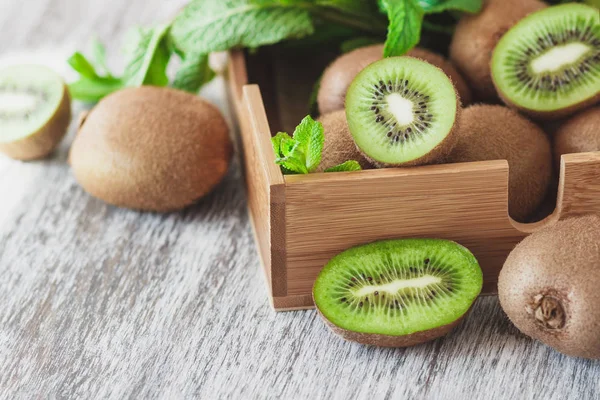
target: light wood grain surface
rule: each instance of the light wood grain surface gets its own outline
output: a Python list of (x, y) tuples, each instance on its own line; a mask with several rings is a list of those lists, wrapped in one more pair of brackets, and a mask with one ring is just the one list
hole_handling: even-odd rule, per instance
[[(410, 349), (377, 349), (346, 343), (331, 335), (314, 311), (276, 313), (269, 307), (264, 279), (249, 224), (240, 170), (237, 162), (218, 189), (195, 206), (179, 213), (160, 215), (117, 209), (89, 197), (75, 182), (66, 163), (67, 150), (72, 138), (72, 131), (59, 150), (48, 160), (26, 164), (0, 157), (0, 399), (63, 398), (144, 398), (189, 398), (384, 399), (598, 399), (600, 395), (600, 363), (565, 357), (519, 334), (504, 317), (494, 297), (479, 299), (467, 320), (451, 336)], [(62, 68), (60, 56), (73, 45), (81, 46), (95, 32), (112, 48), (114, 65), (119, 66), (118, 43), (124, 28), (136, 23), (146, 23), (167, 18), (181, 6), (181, 1), (139, 0), (125, 1), (65, 0), (0, 1), (0, 58), (24, 59), (13, 54), (28, 49), (44, 61)], [(225, 108), (223, 81), (214, 83), (205, 95)]]

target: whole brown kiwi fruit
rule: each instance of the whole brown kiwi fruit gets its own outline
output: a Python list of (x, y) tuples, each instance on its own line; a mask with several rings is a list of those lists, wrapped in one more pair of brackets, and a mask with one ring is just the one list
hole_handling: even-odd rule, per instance
[(459, 126), (458, 142), (449, 157), (448, 162), (464, 162), (507, 159), (509, 166), (509, 214), (516, 220), (523, 222), (533, 213), (543, 200), (547, 191), (552, 175), (552, 158), (550, 141), (544, 132), (538, 126), (507, 107), (496, 105), (473, 105), (464, 109), (461, 115)]
[(363, 169), (369, 169), (373, 167), (357, 148), (348, 127), (345, 110), (339, 110), (322, 116), (318, 120), (323, 124), (325, 140), (321, 160), (317, 172), (322, 172), (327, 169), (335, 166), (350, 160), (357, 161)]
[[(384, 44), (376, 44), (356, 49), (339, 57), (328, 66), (321, 79), (317, 100), (320, 114), (326, 114), (344, 108), (344, 103), (347, 90), (357, 74), (370, 64), (383, 58)], [(470, 103), (472, 98), (471, 91), (463, 78), (454, 66), (442, 56), (425, 49), (416, 48), (409, 51), (406, 55), (421, 59), (440, 68), (449, 76), (456, 88), (463, 105)]]
[(534, 233), (518, 244), (508, 257), (500, 273), (498, 287), (500, 304), (510, 319), (521, 332), (544, 343), (567, 355), (600, 360), (600, 215), (590, 215), (561, 221), (552, 226)]
[(84, 119), (70, 152), (70, 160), (76, 179), (88, 193), (110, 204), (135, 209), (164, 212), (180, 209), (191, 204), (208, 193), (226, 174), (233, 150), (226, 122), (217, 108), (198, 97), (175, 89), (145, 86), (138, 88), (129, 88), (114, 93), (104, 98)]
[(457, 25), (450, 46), (450, 58), (459, 71), (466, 80), (473, 92), (475, 99), (481, 101), (498, 101), (498, 96), (491, 77), (490, 64), (493, 50), (504, 33), (521, 19), (531, 13), (547, 7), (546, 3), (536, 0), (487, 0), (484, 4), (482, 11), (476, 15), (465, 14)]
[(559, 166), (562, 154), (600, 151), (600, 105), (579, 113), (562, 124), (556, 132), (554, 136), (554, 147), (555, 163)]

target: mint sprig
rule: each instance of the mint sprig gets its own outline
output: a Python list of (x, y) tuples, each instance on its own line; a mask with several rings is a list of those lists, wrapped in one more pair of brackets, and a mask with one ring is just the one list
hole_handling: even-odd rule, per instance
[(313, 120), (310, 116), (306, 116), (295, 129), (292, 138), (286, 132), (279, 132), (272, 140), (273, 147), (276, 157), (276, 163), (280, 165), (285, 169), (284, 172), (299, 174), (305, 174), (315, 171), (321, 160), (321, 155), (324, 143), (324, 138), (323, 127), (321, 123)]
[[(134, 28), (128, 36), (125, 69), (121, 77), (115, 76), (107, 70), (105, 47), (96, 40), (93, 45), (91, 61), (80, 53), (75, 53), (68, 61), (80, 75), (80, 79), (70, 85), (72, 97), (87, 101), (95, 101), (112, 92), (126, 86), (154, 85), (161, 86), (171, 85), (194, 93), (214, 76), (207, 63), (208, 53), (236, 48), (253, 48), (301, 38), (308, 43), (326, 43), (331, 39), (343, 39), (360, 38), (346, 43), (343, 50), (348, 50), (360, 44), (372, 41), (380, 42), (387, 33), (384, 56), (395, 56), (402, 55), (418, 44), (426, 14), (448, 11), (479, 12), (483, 0), (218, 0), (192, 0), (180, 13), (173, 22), (149, 28)], [(173, 54), (182, 59), (182, 64), (173, 81), (165, 74)], [(451, 31), (452, 26), (443, 26), (443, 32)], [(438, 27), (429, 25), (429, 29)]]
[[(324, 130), (321, 123), (312, 119), (310, 116), (306, 116), (296, 128), (292, 136), (284, 132), (280, 132), (271, 139), (274, 152), (276, 157), (275, 162), (281, 167), (283, 174), (307, 174), (315, 171), (318, 167), (321, 161), (322, 154), (324, 143)], [(361, 169), (360, 165), (355, 161), (350, 160), (326, 170), (325, 172), (355, 171)]]

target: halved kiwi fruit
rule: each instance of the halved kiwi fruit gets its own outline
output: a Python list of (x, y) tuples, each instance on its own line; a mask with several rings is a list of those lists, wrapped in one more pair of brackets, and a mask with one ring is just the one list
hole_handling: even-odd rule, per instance
[(325, 140), (320, 164), (316, 172), (322, 172), (327, 169), (335, 166), (350, 160), (357, 161), (363, 169), (368, 169), (373, 167), (357, 148), (350, 133), (346, 119), (346, 115), (344, 110), (339, 110), (322, 116), (317, 120), (323, 124)]
[(318, 311), (332, 330), (345, 339), (365, 344), (392, 347), (405, 347), (425, 342), (444, 335), (457, 325), (470, 308), (482, 288), (482, 272), (476, 259), (466, 248), (454, 242), (437, 239), (402, 239), (376, 242), (347, 250), (331, 259), (318, 275), (313, 288), (313, 298)]
[(533, 12), (548, 7), (544, 2), (536, 0), (485, 0), (481, 13), (475, 14), (465, 14), (457, 25), (450, 46), (450, 59), (454, 63), (473, 91), (476, 100), (488, 102), (498, 102), (498, 97), (491, 77), (490, 64), (492, 52), (498, 41), (507, 30), (525, 16)]
[(349, 87), (346, 97), (346, 112), (349, 128), (359, 149), (374, 164), (380, 167), (409, 166), (442, 161), (444, 156), (450, 152), (455, 142), (455, 127), (460, 108), (460, 103), (454, 87), (447, 75), (440, 69), (424, 61), (410, 57), (391, 57), (372, 63), (358, 74)]
[(580, 4), (566, 4), (547, 8), (529, 15), (518, 23), (503, 36), (494, 50), (491, 64), (492, 78), (500, 96), (506, 104), (534, 117), (544, 119), (553, 119), (567, 116), (600, 100), (600, 14), (596, 8)]
[(182, 91), (166, 88), (144, 86), (137, 88), (129, 88), (114, 93), (101, 100), (84, 119), (70, 151), (70, 163), (77, 180), (88, 193), (113, 205), (136, 209), (154, 211), (170, 211), (180, 209), (193, 203), (208, 193), (226, 175), (233, 150), (226, 122), (217, 108), (198, 97)]
[(520, 331), (527, 335), (539, 340), (565, 354), (578, 357), (600, 359), (600, 218), (596, 214), (564, 220), (534, 233), (518, 244), (508, 257), (499, 275), (498, 290), (500, 304), (510, 319)]
[[(376, 44), (362, 47), (340, 56), (329, 65), (325, 71), (321, 80), (317, 97), (317, 101), (320, 113), (324, 114), (343, 109), (346, 95), (349, 86), (359, 72), (370, 64), (383, 58), (384, 44)], [(469, 104), (472, 99), (471, 91), (464, 79), (452, 63), (440, 55), (423, 48), (413, 48), (405, 55), (421, 59), (443, 70), (451, 79), (459, 95), (462, 105)]]
[(0, 151), (15, 159), (28, 160), (41, 158), (52, 152), (60, 142), (66, 133), (71, 117), (70, 97), (66, 86), (61, 77), (51, 70), (45, 67), (36, 65), (17, 65), (0, 70), (0, 124), (2, 128), (0, 132)]

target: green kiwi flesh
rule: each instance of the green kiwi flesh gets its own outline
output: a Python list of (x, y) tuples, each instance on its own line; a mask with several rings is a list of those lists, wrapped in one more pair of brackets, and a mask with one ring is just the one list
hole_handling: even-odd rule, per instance
[(542, 119), (553, 119), (563, 117), (594, 103), (600, 99), (600, 15), (596, 8), (580, 4), (566, 4), (547, 8), (529, 15), (519, 22), (503, 36), (494, 50), (491, 64), (492, 78), (500, 96), (507, 105), (518, 109), (534, 117)]
[(498, 290), (500, 304), (509, 318), (521, 332), (546, 344), (567, 355), (600, 360), (600, 215), (589, 215), (581, 217), (569, 218), (535, 232), (518, 244), (508, 257), (499, 275)]
[[(327, 67), (321, 79), (317, 96), (318, 109), (321, 115), (344, 109), (345, 98), (348, 88), (358, 73), (368, 65), (383, 58), (384, 44), (375, 44), (356, 49), (337, 58)], [(429, 50), (417, 47), (412, 49), (404, 55), (423, 60), (442, 69), (451, 79), (459, 95), (462, 105), (471, 103), (472, 97), (471, 91), (464, 79), (452, 63), (440, 55)]]
[(61, 77), (51, 70), (45, 67), (36, 65), (19, 65), (5, 68), (0, 71), (0, 124), (3, 128), (0, 132), (0, 150), (12, 158), (24, 160), (40, 158), (45, 156), (54, 150), (67, 131), (71, 116), (70, 99), (67, 89)]
[(418, 344), (444, 335), (457, 325), (470, 308), (482, 288), (482, 272), (476, 259), (466, 248), (454, 242), (438, 239), (402, 239), (375, 242), (349, 249), (331, 259), (318, 275), (313, 288), (313, 298), (318, 311), (333, 331), (345, 339), (365, 344), (392, 347), (403, 347)]
[(424, 61), (410, 57), (391, 57), (372, 63), (360, 72), (350, 85), (346, 97), (346, 112), (349, 129), (359, 149), (373, 164), (380, 167), (409, 166), (437, 162), (450, 152), (455, 141), (454, 132), (460, 105), (454, 86), (446, 74), (440, 69)]

